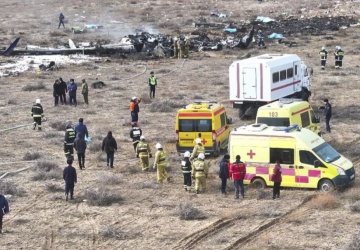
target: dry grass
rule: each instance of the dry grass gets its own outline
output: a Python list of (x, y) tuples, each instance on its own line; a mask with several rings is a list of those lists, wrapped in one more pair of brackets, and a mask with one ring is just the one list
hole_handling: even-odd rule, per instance
[(356, 250), (360, 249), (360, 231), (357, 231), (356, 233), (352, 235), (351, 240), (348, 245), (343, 249), (345, 250)]
[(201, 220), (206, 218), (204, 212), (199, 209), (191, 202), (183, 202), (179, 204), (175, 212), (176, 216), (177, 214), (181, 220)]
[(28, 84), (21, 89), (24, 91), (34, 91), (45, 90), (47, 89), (45, 84), (42, 82), (40, 82), (36, 84)]
[(36, 160), (40, 158), (41, 158), (41, 154), (37, 152), (26, 152), (23, 158), (24, 161), (27, 161)]
[(98, 187), (100, 188), (91, 188), (86, 190), (84, 196), (84, 197), (89, 205), (98, 206), (109, 206), (115, 203), (118, 204), (122, 203), (123, 199), (119, 193), (117, 191), (108, 189), (103, 187)]
[(47, 183), (45, 186), (46, 190), (52, 193), (60, 192), (64, 192), (64, 187), (54, 183)]
[(323, 210), (325, 209), (329, 209), (329, 210), (338, 208), (341, 204), (339, 199), (336, 193), (333, 193), (329, 192), (327, 193), (321, 193), (319, 194), (309, 202), (309, 206), (314, 208)]
[(123, 182), (122, 177), (116, 174), (108, 173), (104, 173), (98, 177), (98, 180), (99, 184), (106, 185), (117, 185)]
[(22, 197), (26, 195), (26, 191), (16, 183), (10, 180), (4, 180), (6, 181), (1, 180), (0, 185), (0, 193), (8, 195), (12, 195), (20, 197)]

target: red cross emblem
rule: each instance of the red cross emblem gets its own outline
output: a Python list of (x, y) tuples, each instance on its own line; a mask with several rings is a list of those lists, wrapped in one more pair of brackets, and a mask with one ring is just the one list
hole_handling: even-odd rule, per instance
[(204, 139), (206, 138), (202, 139), (202, 141), (201, 141), (204, 146), (207, 141)]
[(252, 148), (249, 153), (246, 154), (250, 156), (250, 159), (252, 159), (255, 154), (256, 156), (256, 153), (252, 151)]

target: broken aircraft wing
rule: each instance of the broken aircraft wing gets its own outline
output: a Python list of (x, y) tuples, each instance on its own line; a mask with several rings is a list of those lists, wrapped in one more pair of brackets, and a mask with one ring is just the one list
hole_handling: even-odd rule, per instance
[(0, 55), (8, 56), (11, 55), (17, 45), (18, 41), (19, 43), (20, 38), (16, 38), (12, 44), (4, 51), (0, 50)]

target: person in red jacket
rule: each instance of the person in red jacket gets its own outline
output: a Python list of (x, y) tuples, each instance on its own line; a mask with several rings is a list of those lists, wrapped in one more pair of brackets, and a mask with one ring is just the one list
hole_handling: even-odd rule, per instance
[(274, 168), (273, 171), (272, 179), (270, 179), (274, 182), (273, 191), (273, 199), (280, 198), (280, 187), (282, 180), (282, 168), (280, 165), (280, 164), (279, 160), (277, 160)]
[(235, 199), (239, 199), (239, 189), (240, 187), (241, 194), (244, 199), (244, 185), (243, 181), (246, 173), (246, 164), (240, 161), (240, 155), (236, 155), (236, 162), (235, 162), (231, 164), (229, 174), (230, 172), (230, 179), (233, 179), (234, 181), (235, 193)]

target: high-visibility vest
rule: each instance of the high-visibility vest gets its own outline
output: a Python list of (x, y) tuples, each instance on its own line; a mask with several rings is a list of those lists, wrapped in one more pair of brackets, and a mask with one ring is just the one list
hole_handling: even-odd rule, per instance
[(135, 106), (135, 102), (130, 102), (130, 111), (134, 111)]
[(150, 84), (154, 86), (156, 85), (156, 77), (154, 76), (155, 77), (150, 77), (150, 78), (149, 81), (150, 79)]

